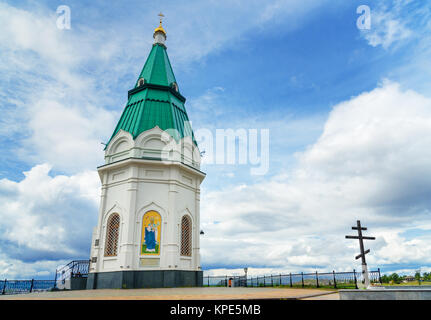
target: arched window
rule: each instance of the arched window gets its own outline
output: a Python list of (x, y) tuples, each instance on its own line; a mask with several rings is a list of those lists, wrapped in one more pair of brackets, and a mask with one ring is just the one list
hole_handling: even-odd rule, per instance
[(171, 85), (173, 89), (177, 92), (178, 92), (178, 86), (174, 81)]
[(191, 256), (192, 254), (192, 222), (190, 217), (186, 215), (185, 214), (182, 218), (181, 223), (181, 255), (184, 256)]
[(120, 217), (116, 212), (109, 217), (107, 224), (105, 243), (105, 256), (116, 256), (117, 254), (118, 242), (119, 235)]
[(144, 78), (140, 78), (138, 82), (138, 86), (143, 86), (145, 83), (145, 79)]

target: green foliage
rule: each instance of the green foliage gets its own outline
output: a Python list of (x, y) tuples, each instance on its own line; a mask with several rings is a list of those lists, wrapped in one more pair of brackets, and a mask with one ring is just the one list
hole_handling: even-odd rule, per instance
[(425, 281), (431, 281), (431, 271), (430, 273), (424, 272), (423, 275), (422, 279)]
[(397, 273), (393, 273), (390, 275), (385, 275), (381, 276), (382, 283), (389, 283), (400, 284), (402, 281), (404, 277), (399, 276)]
[[(391, 284), (401, 284), (407, 277), (406, 275), (402, 276), (401, 276), (396, 273), (392, 273), (391, 275), (382, 275), (381, 277), (382, 283)], [(430, 273), (424, 272), (421, 276), (420, 272), (416, 272), (414, 276), (415, 279), (420, 282), (425, 281), (430, 282), (431, 280), (431, 271)]]

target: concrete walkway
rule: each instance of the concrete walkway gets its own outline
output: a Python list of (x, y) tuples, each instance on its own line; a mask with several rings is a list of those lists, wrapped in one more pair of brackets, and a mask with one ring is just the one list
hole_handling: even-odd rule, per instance
[(209, 288), (170, 288), (148, 289), (109, 289), (69, 291), (44, 292), (24, 294), (0, 296), (0, 300), (6, 299), (7, 300), (236, 300), (259, 299), (291, 299), (300, 300), (304, 299), (323, 300), (339, 300), (338, 292), (318, 289), (250, 288), (239, 288), (211, 287)]

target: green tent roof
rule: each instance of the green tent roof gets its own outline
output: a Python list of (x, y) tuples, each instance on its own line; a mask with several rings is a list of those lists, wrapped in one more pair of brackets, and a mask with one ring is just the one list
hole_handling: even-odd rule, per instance
[[(164, 44), (154, 44), (134, 88), (128, 92), (128, 102), (114, 131), (107, 145), (117, 133), (121, 129), (130, 133), (134, 139), (143, 132), (157, 126), (163, 130), (167, 130), (177, 141), (183, 137), (190, 136), (196, 144), (184, 104), (186, 99), (179, 93), (174, 74)], [(141, 83), (140, 79), (144, 79), (143, 84)]]
[[(168, 57), (165, 46), (156, 43), (153, 47), (141, 72), (139, 78), (144, 78), (146, 82), (159, 85), (170, 86), (174, 83), (177, 83)], [(135, 85), (138, 86), (138, 80)]]

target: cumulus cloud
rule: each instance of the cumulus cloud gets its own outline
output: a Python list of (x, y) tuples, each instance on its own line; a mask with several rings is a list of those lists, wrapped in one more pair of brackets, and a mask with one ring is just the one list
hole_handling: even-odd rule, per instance
[(4, 267), (3, 273), (18, 275), (23, 264), (28, 263), (31, 270), (34, 263), (45, 261), (50, 265), (62, 260), (85, 257), (89, 255), (92, 228), (96, 225), (100, 183), (97, 173), (93, 171), (87, 171), (71, 176), (58, 175), (53, 177), (49, 175), (51, 168), (47, 163), (33, 167), (30, 171), (24, 173), (25, 177), (22, 181), (16, 182), (5, 179), (0, 180), (0, 210), (1, 214), (0, 235), (0, 253)]
[[(68, 33), (56, 28), (56, 12), (39, 8), (33, 12), (13, 7), (5, 3), (0, 3), (0, 46), (2, 53), (0, 68), (2, 74), (0, 96), (3, 116), (0, 121), (2, 138), (7, 141), (0, 146), (7, 154), (11, 150), (18, 159), (31, 165), (41, 162), (50, 162), (56, 170), (72, 173), (96, 167), (103, 158), (101, 142), (108, 137), (118, 113), (106, 109), (106, 104), (110, 99), (105, 98), (107, 88), (98, 86), (98, 80), (82, 72), (82, 68), (102, 55), (99, 50), (93, 50), (86, 39), (93, 37), (95, 33), (91, 32), (86, 36), (81, 33)], [(92, 52), (92, 56), (85, 53)], [(96, 42), (93, 47), (98, 47)]]
[(350, 228), (359, 218), (379, 240), (368, 244), (373, 250), (368, 262), (379, 266), (404, 262), (431, 263), (430, 257), (431, 250), (426, 237), (409, 238), (401, 233), (406, 230), (430, 224), (431, 201), (429, 195), (431, 191), (431, 169), (429, 165), (431, 153), (431, 99), (410, 90), (402, 90), (398, 84), (385, 81), (381, 86), (335, 106), (330, 114), (319, 139), (303, 152), (296, 154), (297, 166), (286, 175), (280, 175), (258, 184), (237, 186), (219, 191), (204, 193), (202, 199), (202, 223), (205, 234), (202, 240), (202, 261), (212, 267), (222, 264), (242, 265), (250, 264), (256, 267), (289, 267), (294, 270), (311, 269), (351, 269), (354, 264), (353, 258), (358, 250), (357, 242), (344, 240), (344, 235), (350, 232)]
[(41, 99), (34, 105), (29, 108), (32, 115), (28, 122), (28, 128), (33, 133), (24, 139), (18, 153), (21, 158), (31, 160), (33, 163), (42, 160), (55, 164), (56, 169), (65, 170), (68, 172), (79, 172), (84, 169), (91, 169), (103, 163), (103, 148), (101, 137), (106, 136), (107, 128), (103, 126), (97, 125), (98, 123), (109, 124), (108, 130), (113, 127), (114, 121), (113, 114), (103, 109), (89, 105), (83, 108), (73, 105), (60, 103), (54, 99)]
[(0, 275), (2, 278), (9, 279), (53, 279), (55, 270), (60, 266), (64, 265), (70, 261), (68, 260), (57, 260), (53, 261), (45, 260), (41, 260), (33, 262), (24, 262), (18, 259), (12, 259), (7, 255), (0, 253)]

